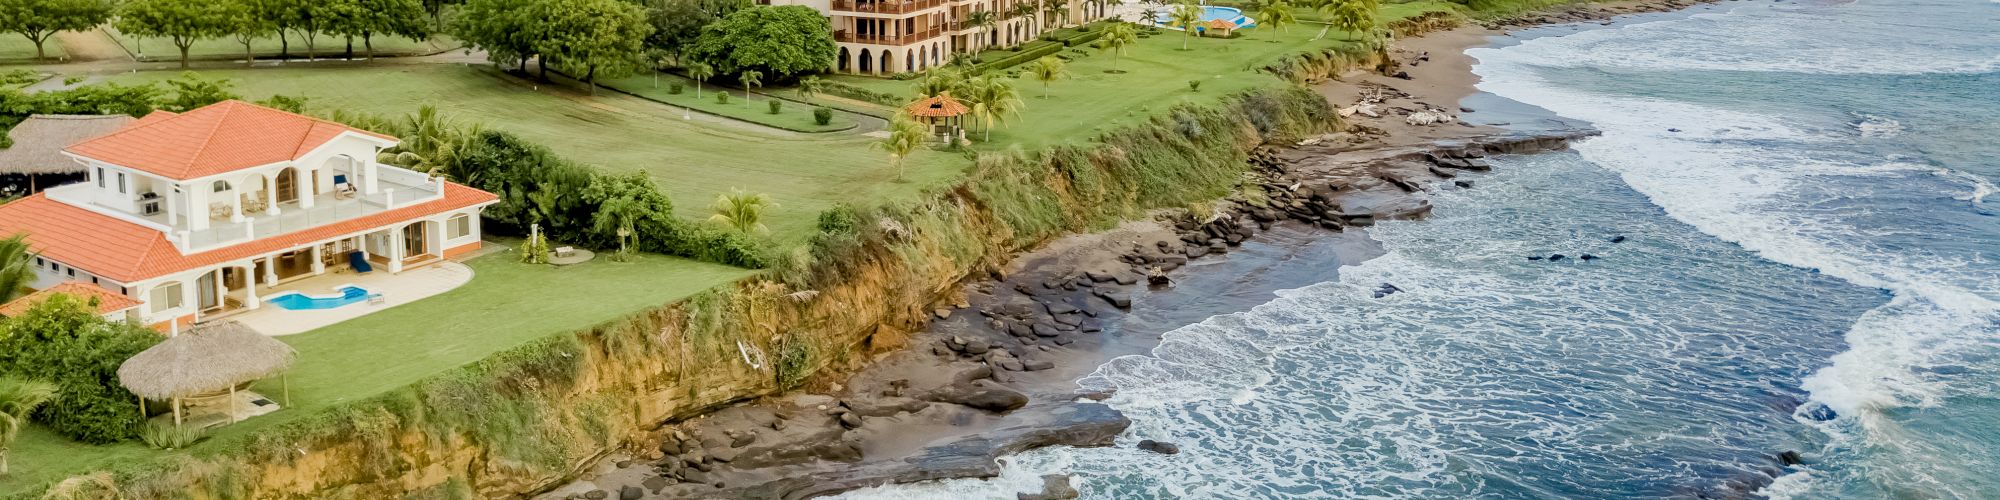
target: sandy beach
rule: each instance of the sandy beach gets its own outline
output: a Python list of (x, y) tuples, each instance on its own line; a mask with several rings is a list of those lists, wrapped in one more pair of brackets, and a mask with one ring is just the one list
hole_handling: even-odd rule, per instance
[[(651, 446), (602, 459), (582, 472), (581, 479), (543, 493), (536, 498), (806, 498), (883, 484), (996, 475), (996, 457), (1042, 446), (1108, 446), (1131, 422), (1078, 389), (1076, 381), (1114, 357), (1149, 352), (1166, 331), (1265, 302), (1272, 292), (1333, 279), (1341, 268), (1382, 254), (1365, 229), (1376, 220), (1422, 218), (1430, 209), (1425, 194), (1434, 189), (1474, 189), (1487, 154), (1528, 153), (1560, 148), (1589, 130), (1554, 130), (1527, 134), (1467, 123), (1479, 110), (1459, 106), (1478, 91), (1467, 49), (1484, 45), (1507, 26), (1465, 26), (1393, 42), (1389, 51), (1403, 75), (1353, 72), (1314, 88), (1336, 109), (1372, 103), (1374, 113), (1348, 116), (1349, 129), (1287, 147), (1262, 149), (1253, 155), (1263, 191), (1257, 200), (1224, 200), (1202, 214), (1177, 209), (1107, 231), (1059, 239), (1011, 261), (998, 277), (964, 285), (963, 299), (910, 339), (910, 347), (880, 357), (842, 381), (817, 380), (787, 396), (750, 402), (659, 428)], [(1527, 18), (1536, 22), (1580, 22), (1623, 14), (1679, 9), (1695, 1), (1622, 1)], [(1440, 110), (1456, 116), (1448, 123), (1417, 126), (1405, 118), (1416, 110)], [(1021, 492), (1024, 498), (1062, 498), (1067, 481), (1057, 477), (1045, 492)], [(1169, 454), (1174, 446), (1166, 442), (1152, 449)]]

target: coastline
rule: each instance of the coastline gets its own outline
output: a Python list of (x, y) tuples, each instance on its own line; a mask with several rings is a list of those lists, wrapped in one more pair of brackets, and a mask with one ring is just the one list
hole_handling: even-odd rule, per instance
[[(1461, 109), (1456, 104), (1478, 92), (1467, 49), (1482, 46), (1507, 27), (1602, 20), (1618, 15), (1678, 10), (1700, 2), (1670, 0), (1617, 2), (1525, 16), (1538, 22), (1463, 27), (1397, 41), (1390, 51), (1408, 78), (1355, 71), (1313, 89), (1338, 110), (1373, 96), (1379, 117), (1349, 116), (1353, 132), (1335, 132), (1292, 147), (1260, 150), (1251, 159), (1259, 168), (1263, 195), (1279, 203), (1254, 208), (1240, 198), (1216, 203), (1212, 215), (1194, 221), (1185, 210), (1169, 211), (1104, 232), (1066, 237), (1010, 260), (994, 279), (964, 285), (954, 308), (936, 310), (937, 321), (910, 337), (909, 348), (880, 356), (843, 381), (819, 381), (799, 391), (664, 425), (649, 448), (602, 459), (582, 473), (583, 478), (543, 493), (536, 498), (687, 497), (809, 498), (877, 485), (998, 475), (997, 457), (1046, 445), (1107, 446), (1131, 423), (1116, 411), (1092, 401), (1104, 395), (1079, 394), (1075, 381), (1114, 357), (1149, 352), (1168, 329), (1263, 302), (1271, 291), (1332, 279), (1338, 268), (1378, 256), (1382, 251), (1362, 229), (1377, 219), (1422, 218), (1428, 211), (1428, 189), (1474, 189), (1486, 154), (1524, 154), (1561, 148), (1592, 131), (1558, 126), (1526, 131), (1476, 123), (1492, 110)], [(1410, 125), (1403, 116), (1422, 108), (1446, 111), (1460, 120), (1440, 125)], [(1149, 285), (1149, 271), (1157, 266), (1174, 285)]]

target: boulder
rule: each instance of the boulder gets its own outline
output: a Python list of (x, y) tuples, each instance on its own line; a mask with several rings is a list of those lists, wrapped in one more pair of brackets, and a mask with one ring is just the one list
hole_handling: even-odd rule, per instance
[(756, 441), (757, 435), (755, 432), (743, 432), (735, 435), (732, 439), (729, 445), (730, 448), (739, 448), (750, 445)]
[(680, 445), (679, 441), (670, 438), (664, 440), (659, 444), (658, 449), (662, 454), (669, 456), (674, 456), (679, 455), (684, 451)]
[(645, 491), (641, 488), (637, 486), (632, 486), (628, 485), (621, 488), (619, 496), (620, 500), (639, 500), (645, 496)]
[(651, 477), (642, 481), (641, 485), (651, 492), (657, 494), (659, 491), (672, 484), (669, 479), (662, 477)]
[(1035, 336), (1042, 337), (1055, 337), (1060, 335), (1060, 331), (1056, 329), (1053, 325), (1042, 323), (1033, 324), (1033, 332)]
[(993, 412), (1003, 413), (1020, 408), (1028, 403), (1028, 397), (1019, 392), (989, 384), (967, 383), (944, 387), (930, 394), (927, 399), (932, 401), (950, 403)]
[(1078, 308), (1064, 301), (1052, 301), (1043, 304), (1048, 313), (1052, 315), (1060, 315), (1078, 312)]
[(861, 427), (863, 423), (861, 417), (851, 412), (842, 414), (837, 418), (842, 426), (849, 429), (853, 429)]
[(1178, 454), (1180, 450), (1177, 445), (1169, 442), (1150, 440), (1142, 440), (1137, 446), (1138, 449), (1166, 455)]
[(1037, 359), (1038, 360), (1027, 360), (1020, 363), (1025, 371), (1038, 371), (1051, 369), (1055, 367), (1054, 363), (1050, 361)]
[(1781, 464), (1785, 466), (1793, 466), (1803, 464), (1802, 455), (1796, 451), (1788, 450), (1778, 454), (1778, 459)]
[(688, 469), (681, 472), (681, 478), (684, 482), (695, 483), (707, 483), (709, 480), (707, 473), (703, 471), (692, 469)]
[(599, 489), (601, 490), (593, 490), (584, 494), (583, 497), (590, 500), (603, 500), (609, 497), (609, 492)]
[(1097, 290), (1094, 294), (1114, 306), (1121, 309), (1131, 308), (1132, 303), (1131, 298), (1125, 292), (1114, 290)]
[(966, 342), (963, 350), (966, 354), (973, 355), (983, 354), (989, 351), (991, 347), (986, 341), (979, 339), (971, 339)]
[(712, 461), (724, 463), (733, 462), (735, 459), (743, 454), (743, 450), (732, 448), (719, 448), (711, 451), (709, 456)]

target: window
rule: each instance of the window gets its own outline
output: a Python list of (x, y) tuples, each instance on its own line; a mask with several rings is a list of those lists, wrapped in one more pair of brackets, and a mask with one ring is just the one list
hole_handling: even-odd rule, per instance
[(40, 257), (35, 258), (36, 266), (40, 267), (47, 265), (44, 259)]
[(218, 180), (213, 183), (212, 188), (212, 192), (224, 192), (230, 190), (230, 186), (228, 182)]
[(96, 179), (98, 187), (102, 188), (106, 187), (106, 174), (105, 169), (101, 167), (96, 167)]
[(67, 271), (67, 275), (72, 278), (76, 276), (76, 269), (74, 268), (69, 268)]
[(155, 311), (178, 308), (182, 306), (183, 296), (181, 282), (172, 282), (156, 287), (153, 291), (150, 301)]
[(460, 214), (449, 218), (447, 222), (446, 239), (456, 239), (465, 237), (470, 234), (470, 217), (466, 214)]
[(122, 194), (127, 192), (126, 174), (122, 172), (117, 173), (118, 183), (118, 191)]

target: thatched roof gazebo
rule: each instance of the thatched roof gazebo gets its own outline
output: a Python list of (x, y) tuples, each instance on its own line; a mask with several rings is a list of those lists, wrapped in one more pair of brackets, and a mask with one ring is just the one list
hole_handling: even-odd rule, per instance
[(40, 190), (35, 179), (45, 176), (79, 176), (85, 173), (85, 166), (60, 153), (65, 147), (114, 132), (136, 120), (128, 115), (58, 115), (36, 114), (28, 117), (6, 133), (12, 145), (0, 150), (0, 173), (27, 177), (30, 193)]
[[(143, 400), (172, 401), (176, 427), (182, 423), (181, 404), (183, 399), (212, 398), (226, 394), (230, 398), (229, 411), (230, 422), (239, 421), (234, 402), (237, 387), (245, 383), (280, 374), (292, 364), (296, 356), (295, 350), (287, 344), (257, 332), (237, 322), (230, 321), (200, 326), (171, 337), (125, 361), (117, 371), (120, 383)], [(288, 383), (285, 388), (285, 405), (290, 406)]]
[(905, 111), (917, 120), (933, 128), (933, 133), (949, 137), (956, 137), (961, 128), (963, 116), (970, 113), (971, 109), (961, 101), (951, 96), (949, 92), (943, 92), (938, 95), (919, 100), (906, 106)]

